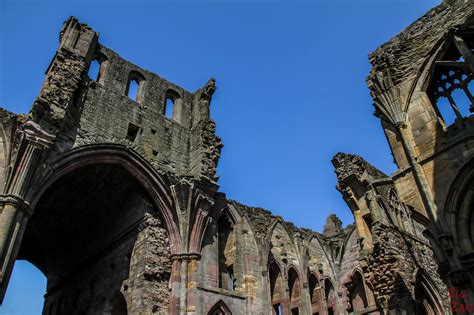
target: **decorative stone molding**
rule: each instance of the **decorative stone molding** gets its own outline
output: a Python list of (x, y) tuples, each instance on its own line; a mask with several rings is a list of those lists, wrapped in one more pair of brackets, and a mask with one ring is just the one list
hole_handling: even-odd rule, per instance
[(35, 145), (41, 148), (47, 148), (51, 147), (55, 140), (56, 136), (47, 132), (38, 124), (30, 120), (23, 124), (23, 131), (25, 135), (25, 138)]
[(201, 255), (198, 253), (182, 253), (178, 254), (172, 254), (170, 257), (172, 261), (180, 261), (178, 262), (187, 261), (201, 260)]
[(33, 210), (30, 205), (29, 202), (25, 201), (22, 197), (14, 195), (2, 195), (4, 196), (0, 196), (0, 207), (2, 208), (6, 205), (11, 205), (18, 209), (18, 210), (23, 212), (25, 216), (29, 217), (33, 214)]

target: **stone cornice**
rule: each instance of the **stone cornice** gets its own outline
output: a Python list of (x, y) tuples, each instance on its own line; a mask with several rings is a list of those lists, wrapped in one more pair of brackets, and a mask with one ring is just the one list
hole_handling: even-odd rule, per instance
[(53, 135), (45, 131), (36, 123), (32, 121), (27, 121), (23, 126), (23, 131), (26, 139), (37, 146), (41, 148), (50, 148), (53, 143), (55, 139), (55, 135)]

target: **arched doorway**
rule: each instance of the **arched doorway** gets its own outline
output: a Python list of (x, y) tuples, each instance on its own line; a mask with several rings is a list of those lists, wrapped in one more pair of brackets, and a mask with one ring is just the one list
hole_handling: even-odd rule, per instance
[[(24, 234), (18, 258), (28, 260), (42, 271), (47, 277), (47, 291), (43, 313), (48, 315), (97, 313), (117, 309), (109, 307), (110, 293), (125, 290), (133, 290), (136, 281), (144, 281), (146, 276), (145, 263), (133, 257), (143, 255), (145, 242), (140, 235), (150, 221), (162, 222), (161, 215), (141, 183), (124, 167), (118, 164), (98, 163), (80, 167), (62, 175), (44, 191), (36, 203), (34, 212), (29, 221)], [(167, 248), (162, 250), (169, 260), (169, 238), (161, 224), (157, 223), (157, 231)], [(165, 273), (159, 280), (168, 288), (168, 280)], [(126, 314), (127, 308), (123, 309), (123, 303), (113, 304), (123, 310), (117, 314)], [(169, 268), (165, 261), (164, 268)], [(167, 303), (167, 296), (162, 298)], [(132, 272), (135, 277), (129, 277)]]

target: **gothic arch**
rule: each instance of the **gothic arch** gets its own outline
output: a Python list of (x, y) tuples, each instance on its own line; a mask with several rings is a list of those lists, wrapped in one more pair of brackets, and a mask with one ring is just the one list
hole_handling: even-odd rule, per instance
[(272, 261), (269, 265), (268, 272), (270, 287), (270, 301), (272, 308), (273, 314), (281, 314), (281, 309), (286, 308), (285, 286), (284, 279), (280, 265), (276, 261)]
[(309, 271), (308, 276), (308, 286), (310, 298), (311, 308), (311, 314), (319, 314), (322, 310), (322, 294), (320, 281), (317, 275), (313, 272)]
[(351, 307), (350, 310), (357, 313), (369, 307), (369, 300), (366, 288), (364, 279), (362, 273), (357, 269), (352, 272), (351, 278), (351, 282), (349, 286), (349, 298)]
[(172, 253), (178, 252), (181, 248), (181, 240), (178, 228), (176, 224), (175, 213), (173, 203), (169, 189), (169, 185), (146, 160), (133, 150), (122, 145), (112, 144), (96, 144), (92, 145), (86, 145), (70, 151), (60, 157), (51, 163), (47, 173), (43, 174), (29, 188), (26, 193), (26, 200), (31, 200), (31, 207), (34, 209), (39, 200), (47, 189), (59, 179), (69, 173), (82, 167), (98, 164), (112, 164), (119, 165), (125, 169), (135, 178), (139, 181), (163, 216), (164, 222), (170, 238), (170, 244)]
[[(451, 33), (452, 28), (451, 30), (445, 30), (444, 36), (440, 36), (439, 40), (435, 42), (429, 53), (429, 56), (424, 60), (419, 69), (415, 79), (411, 85), (408, 95), (403, 105), (403, 111), (407, 111), (409, 106), (411, 103), (413, 95), (416, 89), (426, 93), (429, 88), (430, 83), (434, 76), (434, 71), (437, 61), (441, 60), (447, 53), (450, 48), (453, 48), (454, 44), (453, 43), (454, 35), (460, 35)], [(466, 28), (467, 24), (472, 23), (468, 18), (465, 24), (456, 25), (456, 29), (462, 30)]]
[[(329, 274), (333, 277), (337, 276), (335, 272), (328, 253), (324, 247), (319, 237), (312, 235), (309, 239), (307, 244), (308, 251), (310, 258), (310, 264), (312, 270), (318, 270), (321, 274), (326, 273), (324, 274)], [(317, 266), (314, 265), (317, 264)]]
[(327, 308), (330, 315), (337, 314), (337, 305), (336, 290), (334, 286), (332, 281), (328, 278), (324, 278), (324, 289)]
[[(152, 231), (156, 237), (153, 241), (157, 248), (153, 255), (159, 258), (161, 271), (157, 271), (150, 263), (150, 268), (160, 274), (160, 278), (154, 284), (168, 288), (168, 281), (171, 270), (169, 233), (164, 220), (166, 213), (157, 201), (164, 202), (165, 195), (161, 192), (154, 196), (148, 188), (153, 185), (157, 192), (160, 184), (149, 178), (154, 174), (146, 174), (146, 165), (134, 160), (131, 151), (122, 151), (106, 146), (92, 146), (75, 150), (53, 162), (50, 168), (40, 169), (50, 171), (42, 176), (28, 192), (32, 198), (32, 205), (35, 209), (26, 226), (17, 259), (26, 259), (44, 272), (48, 280), (48, 293), (61, 283), (61, 295), (66, 297), (63, 312), (71, 312), (75, 307), (72, 301), (79, 296), (79, 306), (94, 303), (110, 314), (126, 314), (126, 304), (117, 296), (108, 302), (97, 293), (99, 287), (103, 286), (112, 292), (119, 291), (125, 280), (132, 293), (137, 286), (135, 280), (129, 280), (129, 274), (135, 274), (144, 266), (134, 257), (150, 257), (150, 250), (142, 246), (146, 235)], [(46, 303), (59, 305), (58, 296), (48, 294)], [(164, 300), (169, 298), (167, 290), (162, 290), (163, 294), (160, 298)], [(89, 295), (80, 293), (85, 291), (96, 292)]]
[(235, 228), (235, 222), (227, 209), (223, 209), (218, 215), (217, 224), (217, 228), (218, 272), (219, 287), (233, 291), (235, 290), (236, 282), (235, 271), (234, 269), (237, 251), (236, 248), (237, 244)]
[(274, 218), (268, 229), (266, 237), (269, 241), (273, 235), (276, 228), (280, 225), (282, 226), (286, 234), (289, 236), (290, 234), (287, 228), (284, 224), (284, 221), (280, 218)]
[(299, 274), (294, 266), (290, 266), (288, 269), (288, 282), (290, 310), (292, 315), (295, 314), (299, 314), (301, 306), (301, 282)]
[(416, 285), (415, 290), (415, 309), (418, 314), (431, 315), (444, 314), (445, 312), (442, 305), (442, 301), (440, 296), (436, 290), (435, 290), (429, 277), (423, 273), (420, 272), (417, 277)]
[[(269, 230), (267, 235), (267, 239), (270, 243), (270, 251), (269, 256), (278, 261), (283, 263), (288, 266), (291, 265), (299, 265), (299, 261), (296, 247), (290, 234), (286, 226), (280, 219), (276, 219)], [(287, 268), (282, 268), (283, 272), (286, 272)]]
[(444, 209), (445, 213), (444, 213), (452, 234), (455, 240), (456, 245), (460, 255), (466, 254), (472, 252), (474, 249), (474, 216), (472, 210), (474, 206), (474, 159), (471, 159), (458, 173), (450, 188)]
[(219, 300), (209, 311), (207, 314), (210, 315), (232, 315), (232, 313), (225, 303), (221, 300)]

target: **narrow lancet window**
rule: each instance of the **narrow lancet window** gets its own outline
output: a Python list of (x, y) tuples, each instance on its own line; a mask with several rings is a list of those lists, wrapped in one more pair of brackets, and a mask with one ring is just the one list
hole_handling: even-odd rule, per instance
[(218, 241), (219, 287), (232, 291), (234, 291), (236, 287), (236, 280), (234, 272), (234, 266), (236, 253), (235, 240), (234, 224), (228, 213), (225, 210), (221, 215), (218, 221)]

